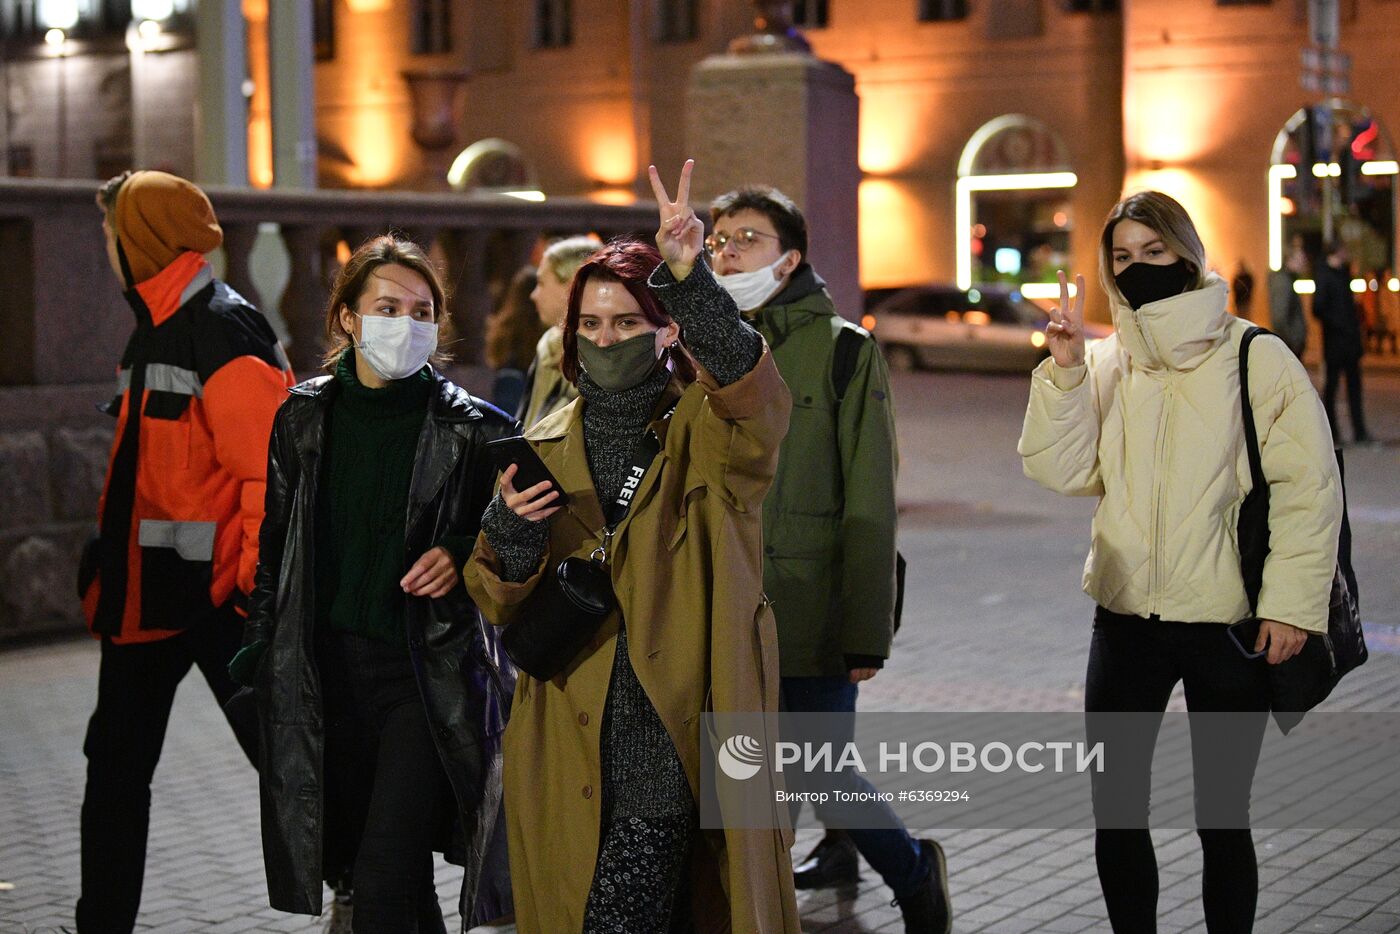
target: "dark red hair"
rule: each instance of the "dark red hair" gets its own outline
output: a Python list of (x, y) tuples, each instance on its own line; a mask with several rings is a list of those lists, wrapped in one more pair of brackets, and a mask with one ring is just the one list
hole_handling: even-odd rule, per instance
[[(659, 328), (669, 325), (672, 319), (647, 285), (648, 278), (663, 260), (655, 246), (639, 239), (619, 238), (609, 242), (591, 255), (575, 274), (570, 291), (563, 335), (562, 374), (571, 382), (576, 383), (578, 378), (577, 335), (583, 291), (586, 284), (592, 278), (619, 282), (635, 299), (647, 321)], [(672, 370), (685, 382), (693, 381), (697, 374), (694, 361), (682, 347), (671, 353)]]

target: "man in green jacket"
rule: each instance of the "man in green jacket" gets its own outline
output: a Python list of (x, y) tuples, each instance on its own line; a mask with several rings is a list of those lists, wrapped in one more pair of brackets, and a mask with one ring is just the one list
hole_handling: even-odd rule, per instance
[[(777, 475), (764, 504), (765, 587), (777, 619), (783, 704), (785, 711), (854, 714), (859, 682), (875, 677), (888, 656), (893, 635), (896, 594), (896, 448), (893, 406), (887, 367), (873, 339), (838, 314), (821, 278), (806, 261), (808, 242), (805, 218), (789, 197), (770, 187), (743, 187), (721, 196), (712, 203), (713, 234), (705, 241), (716, 277), (766, 340), (794, 399), (790, 427), (781, 449)], [(942, 850), (933, 840), (914, 840), (885, 805), (865, 829), (830, 833), (797, 870), (798, 888), (816, 888), (855, 882), (858, 850), (895, 893), (909, 932), (949, 932), (951, 920)], [(871, 787), (855, 773), (844, 773), (851, 791), (868, 791)]]

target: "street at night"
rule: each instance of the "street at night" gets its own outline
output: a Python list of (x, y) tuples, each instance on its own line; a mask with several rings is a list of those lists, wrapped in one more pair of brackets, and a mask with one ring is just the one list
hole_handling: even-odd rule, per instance
[[(1093, 501), (1059, 498), (1025, 479), (1015, 452), (1028, 386), (1025, 377), (903, 373), (895, 382), (901, 454), (900, 544), (910, 563), (905, 618), (888, 667), (861, 691), (862, 709), (900, 711), (1081, 710), (1092, 602), (1078, 590)], [(153, 790), (153, 818), (141, 932), (319, 931), (318, 923), (267, 909), (258, 836), (257, 784), (201, 680), (189, 677), (180, 690)], [(0, 772), (6, 806), (0, 813), (0, 870), (15, 889), (0, 893), (0, 934), (57, 930), (69, 923), (79, 875), (76, 809), (82, 790), (81, 740), (96, 684), (97, 646), (81, 639), (0, 653)], [(937, 833), (948, 854), (956, 931), (1020, 934), (1106, 930), (1089, 832), (1025, 830)], [(1400, 832), (1376, 831), (1258, 831), (1261, 885), (1258, 930), (1380, 934), (1400, 928)], [(1393, 492), (1400, 445), (1348, 450), (1348, 488), (1370, 661), (1344, 681), (1323, 709), (1400, 712), (1400, 582), (1393, 565), (1400, 548), (1400, 511)], [(828, 890), (800, 895), (805, 930), (844, 934), (900, 930), (899, 912), (867, 866), (858, 890)], [(1195, 832), (1175, 831), (1157, 835), (1162, 884), (1159, 931), (1200, 930), (1200, 852)], [(1400, 441), (1400, 375), (1372, 372), (1366, 384), (1376, 435)], [(438, 888), (452, 928), (459, 869), (438, 863)], [(804, 854), (817, 839), (811, 830), (801, 832), (793, 852)]]

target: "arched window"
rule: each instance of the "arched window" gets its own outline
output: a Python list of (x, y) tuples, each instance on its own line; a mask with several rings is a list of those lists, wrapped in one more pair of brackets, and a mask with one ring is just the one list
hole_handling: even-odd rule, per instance
[(1067, 263), (1072, 220), (1069, 192), (1078, 181), (1060, 137), (1038, 120), (1022, 115), (1006, 115), (990, 121), (973, 134), (963, 151), (958, 168), (955, 209), (957, 286), (965, 289), (977, 282), (1004, 282), (1020, 285), (1027, 298), (1039, 297), (1055, 280), (1055, 271)]
[[(1272, 271), (1282, 269), (1290, 252), (1304, 251), (1310, 260), (1316, 261), (1325, 242), (1345, 240), (1357, 264), (1359, 279), (1377, 270), (1394, 270), (1396, 177), (1400, 170), (1389, 134), (1365, 107), (1336, 99), (1296, 111), (1275, 139), (1269, 173), (1269, 264)], [(1307, 291), (1309, 279), (1303, 278), (1300, 289)]]

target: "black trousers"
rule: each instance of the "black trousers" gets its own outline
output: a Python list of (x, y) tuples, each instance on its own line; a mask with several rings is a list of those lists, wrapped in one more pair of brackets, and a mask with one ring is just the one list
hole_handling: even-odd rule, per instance
[(326, 851), (353, 855), (353, 929), (356, 934), (446, 934), (435, 887), (431, 853), (442, 828), (451, 826), (450, 804), (454, 799), (432, 737), (406, 643), (395, 646), (357, 635), (333, 631), (318, 634), (315, 643), (325, 706)]
[[(1209, 934), (1243, 934), (1252, 930), (1258, 891), (1257, 862), (1248, 821), (1249, 793), (1269, 714), (1267, 661), (1246, 658), (1228, 637), (1225, 624), (1170, 622), (1123, 616), (1099, 609), (1096, 615), (1087, 670), (1085, 704), (1091, 741), (1096, 730), (1094, 713), (1141, 712), (1162, 714), (1177, 682), (1181, 680), (1190, 712), (1255, 712), (1258, 717), (1230, 718), (1229, 736), (1211, 735), (1223, 728), (1219, 720), (1191, 721), (1191, 736), (1198, 832), (1203, 848), (1203, 906)], [(1147, 827), (1152, 756), (1158, 733), (1139, 724), (1125, 744), (1120, 729), (1113, 729), (1119, 747), (1109, 746), (1109, 755), (1133, 765), (1110, 779), (1094, 773), (1095, 845), (1098, 872), (1112, 928), (1118, 934), (1149, 934), (1156, 931), (1158, 873), (1153, 844)]]
[(1334, 440), (1340, 441), (1341, 437), (1335, 411), (1337, 394), (1340, 381), (1345, 378), (1347, 387), (1346, 391), (1354, 441), (1365, 441), (1370, 437), (1365, 423), (1361, 382), (1361, 362), (1359, 358), (1346, 362), (1326, 361), (1323, 399)]
[[(229, 605), (178, 635), (157, 642), (121, 645), (102, 639), (97, 707), (90, 720), (83, 750), (88, 761), (85, 796), (81, 812), (81, 895), (76, 908), (76, 925), (80, 934), (124, 934), (133, 930), (142, 894), (151, 798), (150, 783), (159, 760), (176, 689), (192, 666), (197, 665), (221, 707), (236, 690), (226, 668), (241, 643), (243, 623)], [(256, 724), (230, 721), (237, 739), (250, 761), (256, 764)]]

